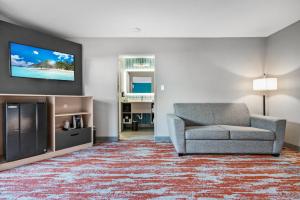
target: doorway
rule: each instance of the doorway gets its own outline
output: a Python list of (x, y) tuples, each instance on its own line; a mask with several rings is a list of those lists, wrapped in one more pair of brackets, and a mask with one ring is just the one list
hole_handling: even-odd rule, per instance
[(119, 79), (118, 84), (119, 114), (119, 140), (154, 140), (155, 114), (155, 56), (151, 55), (121, 55), (119, 58)]

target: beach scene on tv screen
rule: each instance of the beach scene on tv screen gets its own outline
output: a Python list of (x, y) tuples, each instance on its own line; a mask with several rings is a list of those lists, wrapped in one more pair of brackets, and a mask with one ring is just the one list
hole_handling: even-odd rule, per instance
[(39, 79), (62, 80), (70, 81), (74, 81), (74, 73), (75, 69), (74, 62), (74, 55), (48, 50), (30, 46), (19, 44), (14, 43), (10, 43), (10, 55), (11, 75), (14, 77), (35, 78)]

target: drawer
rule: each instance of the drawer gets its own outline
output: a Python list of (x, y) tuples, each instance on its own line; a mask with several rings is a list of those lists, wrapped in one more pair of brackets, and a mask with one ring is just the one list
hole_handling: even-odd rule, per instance
[(65, 131), (61, 130), (62, 131), (57, 131), (55, 137), (55, 146), (56, 150), (60, 150), (66, 148), (75, 146), (83, 144), (90, 143), (91, 141), (91, 128), (83, 128), (79, 129), (74, 129)]

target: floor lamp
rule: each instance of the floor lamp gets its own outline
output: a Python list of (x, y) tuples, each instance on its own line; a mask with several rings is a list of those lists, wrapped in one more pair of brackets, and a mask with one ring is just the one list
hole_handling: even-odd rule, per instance
[(263, 96), (263, 115), (266, 115), (266, 95), (268, 91), (269, 91), (277, 90), (277, 78), (272, 78), (266, 77), (266, 75), (265, 74), (263, 78), (254, 79), (253, 82), (253, 89), (254, 91), (258, 91), (262, 92)]

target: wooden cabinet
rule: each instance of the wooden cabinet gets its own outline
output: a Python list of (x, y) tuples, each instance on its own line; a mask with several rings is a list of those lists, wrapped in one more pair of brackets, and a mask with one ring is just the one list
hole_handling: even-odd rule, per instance
[[(92, 135), (93, 119), (93, 101), (92, 97), (88, 96), (56, 96), (52, 98), (53, 107), (52, 122), (52, 147), (55, 151), (57, 146), (61, 147), (61, 145), (54, 144), (59, 140), (55, 137), (61, 138), (59, 134), (64, 134), (68, 135), (68, 133), (73, 131), (63, 131), (64, 122), (67, 121), (72, 122), (72, 117), (76, 115), (81, 115), (83, 119), (83, 127), (89, 129), (83, 129), (84, 134), (90, 134), (85, 138), (90, 138), (89, 142), (93, 141)], [(75, 146), (80, 144), (80, 142), (71, 142), (67, 147)], [(70, 137), (70, 140), (75, 140), (79, 137)], [(77, 132), (80, 132), (80, 129), (76, 129)], [(81, 144), (88, 140), (84, 140)]]
[[(3, 157), (3, 124), (3, 105), (7, 102), (18, 102), (22, 103), (29, 102), (47, 102), (48, 108), (47, 125), (48, 123), (48, 142), (47, 147), (48, 151), (44, 154), (10, 162), (0, 162), (0, 171), (3, 170), (38, 161), (78, 150), (92, 146), (93, 136), (92, 132), (93, 122), (93, 96), (80, 96), (58, 95), (38, 95), (16, 94), (0, 94), (0, 158)], [(73, 115), (81, 115), (83, 119), (83, 128), (66, 131), (62, 129), (65, 121), (67, 120), (71, 121)]]

